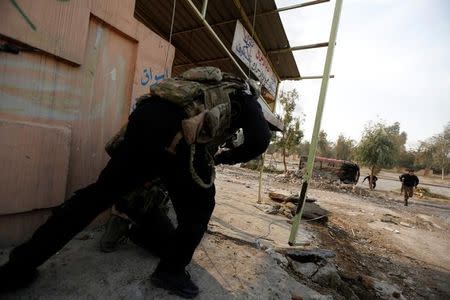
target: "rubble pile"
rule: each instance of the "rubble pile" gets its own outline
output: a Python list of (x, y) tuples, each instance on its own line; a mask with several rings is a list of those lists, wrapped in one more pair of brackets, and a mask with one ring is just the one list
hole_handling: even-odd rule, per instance
[[(270, 199), (275, 203), (265, 204), (268, 206), (263, 210), (267, 213), (272, 214), (278, 214), (283, 215), (290, 219), (295, 215), (297, 207), (299, 200), (299, 196), (295, 195), (286, 195), (274, 192), (270, 192), (269, 195)], [(306, 198), (306, 202), (304, 208), (302, 216), (303, 219), (312, 221), (316, 221), (320, 223), (326, 223), (328, 219), (329, 212), (318, 205), (319, 204), (313, 203), (317, 200), (309, 198)]]
[(259, 246), (267, 253), (281, 266), (302, 282), (306, 283), (310, 286), (318, 286), (322, 289), (347, 299), (405, 299), (399, 287), (382, 280), (370, 276), (362, 275), (353, 277), (343, 273), (336, 265), (334, 261), (336, 255), (333, 251), (324, 249), (283, 249), (276, 251), (272, 247), (267, 247), (262, 244)]

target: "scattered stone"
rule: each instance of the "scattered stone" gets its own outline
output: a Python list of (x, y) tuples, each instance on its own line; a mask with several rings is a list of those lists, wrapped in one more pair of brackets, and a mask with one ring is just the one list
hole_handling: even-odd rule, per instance
[(412, 228), (413, 226), (411, 224), (404, 222), (400, 222), (399, 224), (405, 227)]
[(323, 267), (319, 268), (319, 270), (312, 276), (311, 280), (319, 285), (334, 289), (338, 291), (343, 295), (345, 299), (350, 299), (355, 300), (359, 299), (347, 283), (342, 280), (335, 266), (330, 263), (326, 263)]
[(382, 299), (400, 299), (404, 300), (405, 298), (397, 286), (390, 284), (384, 281), (380, 281), (375, 279), (374, 282), (374, 288), (376, 295)]
[(294, 210), (294, 212), (295, 212), (297, 205), (291, 202), (289, 202), (285, 204), (285, 207), (291, 210), (291, 211)]
[(269, 248), (269, 246), (261, 240), (259, 239), (257, 239), (256, 242), (256, 247), (259, 249), (265, 250)]
[[(297, 207), (298, 200), (299, 200), (298, 196), (292, 195), (289, 196), (284, 194), (273, 192), (269, 192), (269, 197), (274, 201), (285, 204), (279, 209), (278, 213), (285, 216), (290, 219), (295, 215)], [(325, 210), (315, 203), (317, 199), (310, 199), (306, 198), (306, 201), (304, 206), (302, 218), (306, 220), (316, 220), (320, 223), (325, 223), (328, 221), (328, 217), (329, 211)]]
[(300, 263), (296, 261), (292, 260), (291, 261), (291, 265), (293, 269), (297, 274), (301, 274), (303, 276), (307, 278), (309, 278), (315, 274), (318, 270), (319, 268), (316, 264), (311, 262), (307, 263)]
[(392, 223), (398, 225), (400, 222), (400, 218), (396, 216), (389, 214), (384, 214), (382, 218), (380, 220), (383, 222), (388, 223)]
[(254, 205), (254, 206), (259, 209), (266, 213), (271, 214), (276, 214), (278, 213), (279, 205), (278, 208), (274, 206), (266, 204), (260, 204), (258, 203)]
[(414, 284), (414, 280), (411, 278), (405, 278), (404, 281), (404, 283), (410, 286), (412, 286)]
[(279, 211), (280, 210), (274, 207), (271, 207), (264, 210), (264, 212), (268, 214), (274, 215), (278, 214)]
[(273, 250), (274, 249), (270, 247), (265, 250), (266, 254), (267, 253), (280, 265), (285, 267), (288, 266), (288, 261), (286, 257), (280, 253), (277, 252)]

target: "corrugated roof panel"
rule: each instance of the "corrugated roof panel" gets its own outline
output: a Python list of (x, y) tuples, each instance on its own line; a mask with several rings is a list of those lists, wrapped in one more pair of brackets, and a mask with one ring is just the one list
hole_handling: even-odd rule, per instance
[[(174, 75), (193, 66), (206, 64), (216, 66), (228, 72), (240, 73), (230, 59), (226, 59), (227, 55), (206, 29), (202, 28), (202, 24), (185, 1), (177, 1), (173, 32), (178, 34), (173, 35), (172, 42), (176, 49), (173, 71)], [(206, 18), (227, 48), (231, 49), (236, 21), (242, 18), (233, 0), (209, 0)], [(137, 0), (135, 10), (136, 18), (158, 33), (164, 38), (169, 39), (170, 25), (172, 17), (173, 1)], [(255, 23), (255, 31), (259, 38), (265, 51), (289, 47), (288, 41), (278, 13), (271, 13), (258, 16)], [(300, 75), (292, 53), (288, 52), (267, 55), (281, 79), (299, 77)], [(276, 6), (274, 0), (258, 0), (257, 15), (261, 13), (275, 10)], [(251, 22), (253, 17), (254, 1), (239, 1)], [(201, 11), (203, 0), (193, 0), (194, 4)], [(243, 70), (248, 68), (239, 62)], [(222, 24), (214, 26), (217, 22)], [(245, 22), (241, 20), (245, 27)]]

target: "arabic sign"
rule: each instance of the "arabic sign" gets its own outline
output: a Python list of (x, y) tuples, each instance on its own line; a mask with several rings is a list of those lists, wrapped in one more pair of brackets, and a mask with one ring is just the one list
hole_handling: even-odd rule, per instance
[(250, 35), (244, 28), (240, 21), (237, 21), (232, 46), (232, 50), (248, 68), (249, 66), (251, 70), (259, 80), (274, 97), (276, 93), (277, 80), (275, 75), (266, 58), (261, 50)]

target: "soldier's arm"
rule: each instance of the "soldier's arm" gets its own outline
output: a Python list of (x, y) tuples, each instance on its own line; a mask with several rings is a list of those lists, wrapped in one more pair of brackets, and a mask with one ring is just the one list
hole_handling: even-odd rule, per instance
[(271, 133), (266, 120), (265, 119), (260, 104), (254, 99), (245, 99), (245, 105), (241, 119), (244, 138), (244, 143), (236, 148), (222, 152), (215, 157), (215, 164), (234, 164), (251, 160), (262, 154), (267, 148), (270, 142)]

